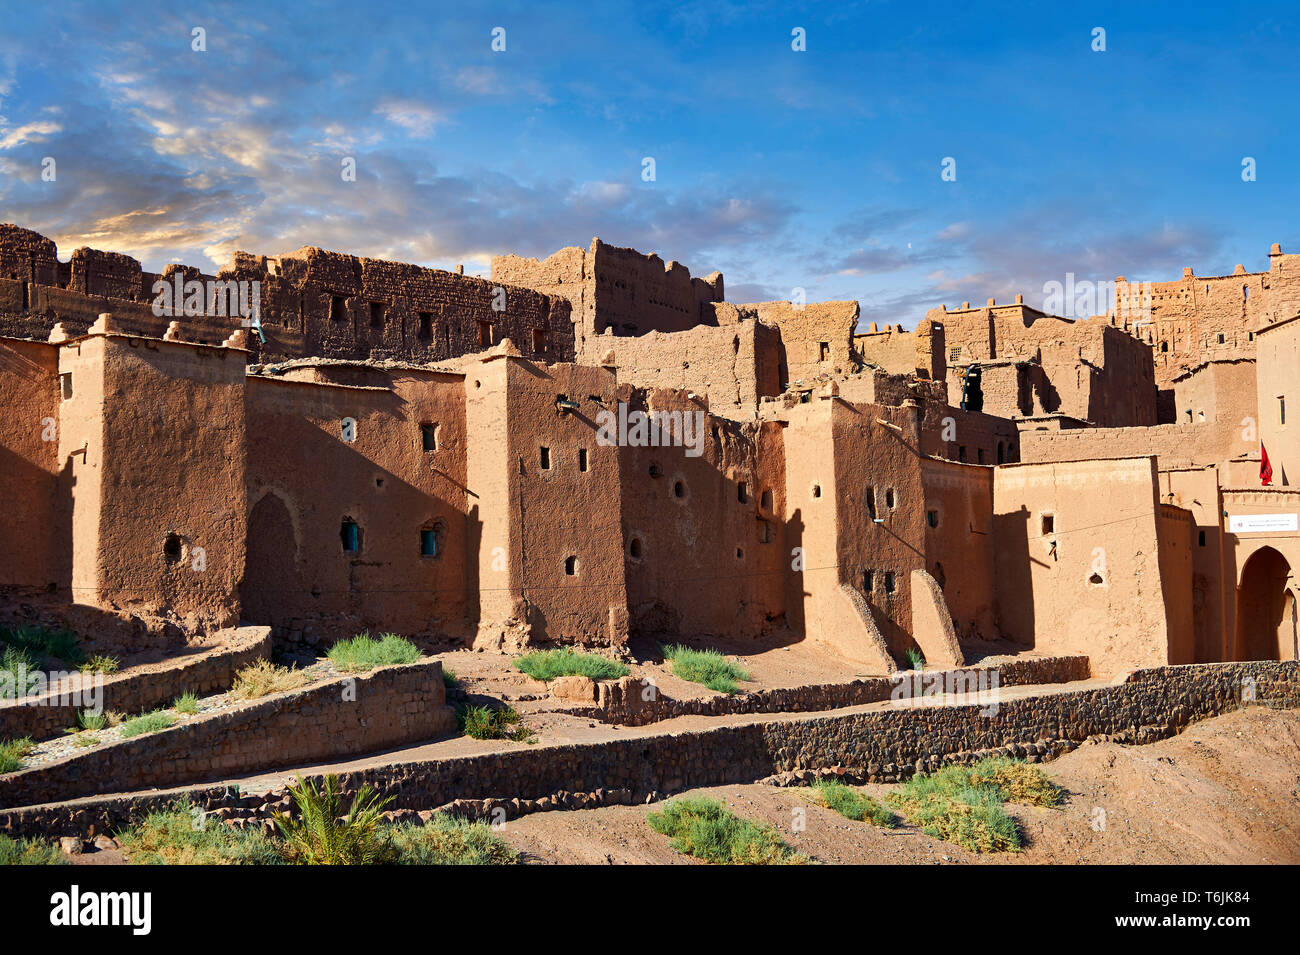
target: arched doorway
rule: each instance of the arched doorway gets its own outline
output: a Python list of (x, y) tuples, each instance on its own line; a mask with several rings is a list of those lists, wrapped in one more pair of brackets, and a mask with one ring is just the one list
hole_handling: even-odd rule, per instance
[(1297, 658), (1297, 610), (1290, 566), (1284, 557), (1272, 547), (1265, 547), (1251, 555), (1243, 568), (1237, 592), (1236, 633), (1234, 658), (1238, 660), (1284, 660)]
[(298, 571), (296, 538), (289, 508), (279, 495), (272, 492), (262, 497), (251, 511), (248, 522), (245, 573), (240, 589), (243, 620), (252, 623), (282, 627), (292, 616), (303, 591)]

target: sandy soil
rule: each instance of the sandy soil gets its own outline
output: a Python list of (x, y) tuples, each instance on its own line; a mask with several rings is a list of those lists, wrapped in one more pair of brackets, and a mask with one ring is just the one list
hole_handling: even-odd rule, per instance
[[(982, 864), (1017, 863), (1197, 864), (1218, 863), (1300, 863), (1300, 713), (1258, 707), (1199, 723), (1178, 737), (1143, 747), (1091, 743), (1044, 767), (1049, 776), (1069, 793), (1061, 809), (1008, 806), (1026, 837), (1027, 848), (1019, 854), (977, 855), (906, 826), (890, 830), (850, 821), (809, 801), (807, 789), (783, 789), (757, 784), (708, 788), (693, 792), (720, 798), (741, 815), (778, 826), (789, 843), (825, 863)], [(534, 862), (569, 864), (691, 864), (644, 822), (653, 805), (537, 814), (507, 823), (502, 834)], [(807, 823), (802, 831), (791, 831), (798, 809)], [(867, 790), (881, 797), (893, 787), (871, 786)]]

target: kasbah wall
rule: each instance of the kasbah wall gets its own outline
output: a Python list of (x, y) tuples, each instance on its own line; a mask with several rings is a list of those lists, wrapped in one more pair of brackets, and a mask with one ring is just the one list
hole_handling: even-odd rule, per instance
[[(1155, 295), (1177, 351), (1159, 352), (1161, 323), (1126, 325), (1129, 315), (1072, 321), (1015, 304), (931, 309), (912, 333), (895, 324), (859, 332), (857, 302), (728, 304), (720, 273), (694, 279), (686, 266), (599, 242), (538, 259), (496, 257), (489, 279), (307, 248), (278, 258), (241, 254), (215, 277), (181, 265), (154, 276), (128, 256), (79, 248), (65, 264), (51, 240), (15, 226), (0, 226), (0, 491), (12, 505), (13, 546), (0, 551), (0, 621), (92, 611), (135, 622), (145, 642), (248, 623), (271, 626), (276, 642), (321, 645), (362, 630), (402, 632), (428, 642), (503, 650), (567, 643), (623, 651), (631, 636), (804, 639), (870, 673), (892, 673), (912, 650), (943, 666), (991, 651), (1088, 655), (1097, 674), (1157, 664), (1298, 657), (1294, 573), (1300, 554), (1296, 389), (1300, 327), (1297, 258), (1273, 249), (1269, 271), (1241, 279), (1246, 307), (1210, 280)], [(258, 281), (262, 327), (220, 313), (203, 284), (189, 310), (154, 312), (154, 282)], [(663, 420), (647, 440), (606, 426), (621, 417)], [(1165, 391), (1178, 421), (1160, 419)], [(1274, 477), (1259, 478), (1265, 448)], [(1183, 356), (1177, 372), (1157, 354)]]

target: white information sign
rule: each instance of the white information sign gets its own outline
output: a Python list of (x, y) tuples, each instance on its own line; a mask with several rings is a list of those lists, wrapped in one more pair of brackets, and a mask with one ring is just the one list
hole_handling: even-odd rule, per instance
[(1296, 512), (1287, 514), (1251, 514), (1229, 515), (1229, 533), (1260, 533), (1293, 532), (1300, 529)]

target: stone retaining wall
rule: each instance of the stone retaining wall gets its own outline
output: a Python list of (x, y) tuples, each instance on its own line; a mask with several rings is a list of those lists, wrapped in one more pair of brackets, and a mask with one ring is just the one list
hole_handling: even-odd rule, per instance
[[(203, 697), (228, 690), (238, 670), (260, 659), (269, 659), (271, 651), (271, 633), (269, 627), (243, 627), (215, 635), (226, 644), (217, 650), (177, 658), (176, 665), (168, 669), (103, 677), (100, 700), (100, 710), (136, 714), (170, 704), (175, 698), (189, 691)], [(78, 713), (87, 703), (67, 686), (21, 699), (0, 702), (0, 739), (16, 739), (26, 736), (38, 741), (55, 737), (75, 724)], [(71, 678), (74, 684), (82, 675), (78, 674)]]
[[(753, 781), (785, 773), (840, 767), (865, 780), (889, 781), (997, 751), (1035, 760), (1049, 759), (1094, 736), (1141, 744), (1174, 735), (1193, 722), (1239, 708), (1243, 684), (1251, 686), (1258, 704), (1300, 707), (1300, 662), (1252, 662), (1165, 667), (1132, 676), (1124, 683), (1001, 701), (994, 709), (987, 704), (897, 706), (867, 712), (813, 716), (645, 737), (628, 737), (597, 743), (521, 748), (497, 753), (391, 765), (341, 775), (346, 792), (368, 783), (394, 799), (392, 809), (429, 809), (462, 800), (490, 800), (515, 812), (529, 800), (570, 805), (574, 793), (629, 792), (634, 802), (689, 788)], [(177, 798), (173, 795), (89, 800), (58, 806), (39, 806), (0, 813), (0, 831), (26, 835), (90, 834), (124, 825)], [(239, 795), (211, 787), (187, 793), (197, 806), (254, 809), (277, 795)]]
[(334, 679), (303, 689), (269, 696), (239, 708), (197, 717), (156, 733), (130, 738), (60, 760), (0, 777), (0, 806), (9, 807), (87, 797), (107, 787), (138, 789), (179, 785), (200, 780), (377, 751), (388, 747), (432, 739), (451, 731), (455, 724), (454, 712), (446, 705), (441, 662), (432, 660)]
[(698, 699), (674, 700), (658, 692), (647, 701), (642, 681), (632, 677), (595, 684), (596, 706), (574, 709), (575, 713), (619, 725), (639, 726), (679, 716), (822, 711), (894, 699), (904, 694), (919, 695), (929, 692), (928, 687), (982, 690), (991, 685), (1007, 687), (1020, 685), (1068, 683), (1090, 678), (1089, 657), (1081, 655), (1018, 659), (991, 665), (866, 678), (846, 683), (788, 687)]

